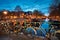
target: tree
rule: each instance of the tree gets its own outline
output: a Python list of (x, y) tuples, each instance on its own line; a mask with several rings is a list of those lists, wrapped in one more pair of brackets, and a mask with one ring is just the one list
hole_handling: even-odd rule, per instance
[(42, 12), (37, 10), (34, 10), (33, 14), (37, 16), (43, 16)]
[(18, 5), (17, 5), (15, 9), (15, 11), (18, 11), (16, 12), (21, 11), (22, 11), (21, 7)]
[(50, 12), (50, 16), (60, 16), (60, 0), (53, 0), (52, 4), (51, 5), (49, 10)]

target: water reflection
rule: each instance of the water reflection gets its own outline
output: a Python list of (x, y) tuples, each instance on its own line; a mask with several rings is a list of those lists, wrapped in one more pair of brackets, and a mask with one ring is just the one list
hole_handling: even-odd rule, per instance
[(50, 23), (49, 25), (49, 20), (50, 19), (46, 18), (41, 25), (41, 28), (45, 29), (47, 32), (48, 30)]
[[(49, 28), (49, 19), (47, 18), (43, 22), (42, 24), (40, 24), (39, 28), (37, 30), (34, 31), (34, 28), (27, 28), (27, 32), (31, 32), (33, 35), (35, 34), (36, 36), (45, 36), (48, 31), (48, 28)], [(35, 33), (36, 33), (36, 34)]]

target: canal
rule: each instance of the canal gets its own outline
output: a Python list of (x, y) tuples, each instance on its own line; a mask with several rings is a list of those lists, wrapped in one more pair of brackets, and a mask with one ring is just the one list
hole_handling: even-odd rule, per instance
[(47, 17), (42, 23), (41, 25), (40, 23), (39, 29), (35, 30), (33, 30), (35, 29), (31, 27), (27, 28), (27, 32), (31, 32), (33, 36), (35, 34), (37, 36), (45, 36), (48, 31), (49, 25), (49, 19)]

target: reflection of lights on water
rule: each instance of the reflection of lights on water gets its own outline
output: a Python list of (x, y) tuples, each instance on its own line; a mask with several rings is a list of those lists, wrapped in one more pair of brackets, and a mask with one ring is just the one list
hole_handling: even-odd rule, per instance
[(45, 21), (48, 22), (49, 20), (50, 19), (46, 18)]

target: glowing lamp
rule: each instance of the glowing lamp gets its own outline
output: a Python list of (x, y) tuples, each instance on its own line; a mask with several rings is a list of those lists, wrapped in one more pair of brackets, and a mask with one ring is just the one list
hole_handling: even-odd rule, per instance
[(7, 15), (7, 11), (4, 11), (3, 14), (6, 15)]

